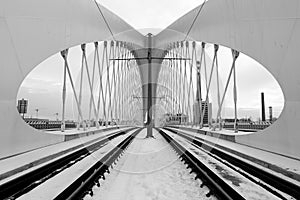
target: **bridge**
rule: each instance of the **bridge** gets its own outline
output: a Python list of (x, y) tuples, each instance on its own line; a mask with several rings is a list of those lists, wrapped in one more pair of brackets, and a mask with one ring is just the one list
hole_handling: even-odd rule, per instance
[[(68, 176), (64, 187), (48, 191), (46, 197), (59, 199), (83, 197), (96, 193), (93, 185), (109, 184), (102, 179), (110, 172), (120, 179), (120, 183), (111, 184), (109, 188), (117, 188), (126, 179), (113, 174), (111, 165), (120, 170), (140, 173), (138, 166), (143, 168), (143, 174), (160, 167), (151, 165), (153, 169), (140, 165), (132, 166), (133, 158), (125, 155), (127, 151), (154, 151), (167, 145), (177, 153), (163, 152), (137, 159), (141, 162), (159, 163), (164, 166), (168, 165), (159, 157), (166, 154), (171, 160), (180, 157), (189, 167), (196, 177), (203, 177), (201, 187), (206, 184), (210, 191), (202, 192), (219, 199), (249, 199), (253, 193), (247, 195), (234, 181), (242, 176), (255, 185), (253, 190), (267, 198), (299, 198), (300, 184), (300, 156), (299, 145), (300, 139), (298, 123), (300, 119), (300, 77), (298, 48), (300, 44), (299, 1), (267, 0), (263, 1), (255, 0), (234, 1), (214, 0), (205, 1), (156, 35), (150, 33), (143, 35), (119, 17), (96, 1), (67, 1), (63, 0), (43, 1), (34, 0), (26, 1), (0, 1), (0, 95), (0, 161), (1, 165), (0, 178), (1, 196), (39, 199), (39, 195), (48, 188)], [(271, 73), (281, 87), (284, 97), (284, 107), (280, 116), (275, 122), (254, 133), (239, 131), (245, 127), (238, 123), (238, 114), (237, 71), (240, 54), (246, 55), (257, 61)], [(58, 52), (62, 60), (61, 119), (58, 130), (47, 132), (32, 128), (21, 118), (16, 107), (18, 90), (28, 74), (42, 62)], [(238, 175), (232, 175), (228, 185), (226, 178), (210, 169), (199, 157), (201, 148), (215, 159), (225, 161), (224, 165), (236, 171), (245, 170)], [(220, 69), (218, 59), (221, 48), (228, 48), (231, 52), (231, 63), (225, 84), (221, 85), (219, 78)], [(80, 47), (79, 80), (75, 79), (70, 60), (71, 48)], [(223, 112), (226, 98), (231, 98), (233, 110), (233, 123), (225, 128)], [(68, 106), (67, 98), (72, 98), (74, 112), (76, 116), (74, 129), (66, 129), (67, 118), (65, 113)], [(69, 180), (72, 168), (87, 162), (85, 173), (76, 180)], [(212, 117), (211, 102), (213, 91), (216, 97), (216, 116)], [(41, 176), (30, 180), (32, 170)], [(90, 153), (100, 161), (88, 161)], [(112, 198), (113, 189), (107, 189), (107, 195)], [(118, 159), (124, 164), (125, 168), (118, 168)], [(112, 141), (114, 148), (107, 146), (107, 141)], [(20, 186), (25, 188), (17, 192), (13, 191)], [(88, 150), (79, 150), (80, 144)], [(45, 170), (42, 166), (47, 166), (52, 172)], [(233, 96), (228, 96), (229, 90), (233, 91)], [(29, 182), (19, 182), (25, 177)], [(106, 151), (105, 155), (99, 154), (101, 150)], [(213, 56), (211, 60), (208, 55), (210, 51)], [(58, 162), (60, 157), (65, 158)]]

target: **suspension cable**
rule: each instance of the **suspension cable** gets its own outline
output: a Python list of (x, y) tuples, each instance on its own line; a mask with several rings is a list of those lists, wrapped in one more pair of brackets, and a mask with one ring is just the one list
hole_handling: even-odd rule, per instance
[[(179, 74), (179, 70), (178, 66), (179, 66), (178, 60), (176, 60), (175, 62), (174, 60), (175, 66), (175, 80), (176, 96), (176, 114), (180, 113), (179, 104), (180, 104), (179, 99), (180, 95), (179, 97), (179, 79), (178, 81)], [(176, 55), (175, 57), (176, 59), (178, 58), (177, 47), (175, 43), (174, 46), (175, 44), (174, 53)]]
[(232, 50), (232, 54), (234, 61), (233, 73), (234, 75), (234, 100), (235, 116), (234, 131), (234, 132), (238, 132), (237, 116), (237, 92), (236, 77), (236, 69), (235, 64), (236, 60), (239, 55), (239, 52), (235, 50)]
[(215, 48), (214, 52), (214, 56), (212, 64), (211, 72), (210, 74), (209, 81), (208, 85), (206, 89), (206, 96), (204, 106), (204, 108), (202, 112), (201, 119), (201, 127), (203, 124), (203, 120), (204, 114), (206, 111), (207, 108), (208, 110), (208, 97), (210, 89), (212, 78), (213, 73), (215, 64), (215, 62), (217, 55), (217, 51)]
[[(197, 69), (196, 70), (196, 94), (195, 103), (197, 103), (196, 107), (196, 109), (198, 105), (200, 109), (196, 111), (196, 115), (199, 111), (199, 116), (194, 116), (199, 118), (195, 120), (195, 124), (199, 124), (200, 126), (200, 119), (202, 111), (202, 97), (201, 80), (201, 70), (203, 54), (205, 52), (201, 51), (200, 61), (197, 60), (197, 56), (196, 43), (194, 40), (193, 44), (194, 48), (195, 60)], [(200, 129), (203, 127), (199, 127)]]
[[(94, 83), (95, 75), (96, 59), (96, 51), (94, 51), (93, 65), (92, 76), (92, 87), (94, 91)], [(92, 99), (92, 95), (90, 95), (89, 111), (89, 122), (91, 119), (91, 115)], [(97, 111), (97, 115), (96, 113), (95, 119), (96, 118), (95, 120), (97, 120), (98, 114), (97, 116), (98, 112), (98, 109)]]
[[(218, 110), (217, 117), (220, 114), (222, 106), (224, 102), (224, 101), (227, 91), (231, 77), (235, 67), (235, 63), (239, 55), (239, 52), (235, 50), (232, 50), (233, 59), (232, 66), (229, 73), (225, 88), (221, 101), (220, 106)], [(237, 118), (236, 111), (236, 96), (235, 97), (234, 95), (235, 107), (235, 125), (237, 120), (236, 119)], [(234, 85), (234, 90), (236, 90), (236, 88)], [(235, 91), (235, 96), (236, 94), (236, 93)]]
[[(86, 45), (82, 45), (82, 51), (85, 62), (86, 70), (88, 79), (88, 83), (90, 90), (92, 101), (93, 108), (95, 117), (97, 117), (96, 105), (95, 104), (93, 90), (92, 86), (91, 79), (88, 67), (88, 64), (86, 56)], [(99, 125), (97, 120), (96, 123), (96, 127), (99, 128)]]
[[(104, 64), (105, 54), (107, 46), (107, 42), (105, 41), (104, 40), (102, 56), (102, 61), (100, 66), (100, 62), (98, 49), (97, 47), (97, 52), (98, 68), (100, 78), (99, 82), (100, 86), (99, 91), (99, 102), (100, 100), (100, 96), (102, 97), (102, 101), (103, 115), (103, 120), (106, 121), (106, 103), (104, 95), (104, 88), (105, 88), (103, 84), (103, 78), (104, 68)], [(101, 91), (101, 95), (100, 93)]]
[[(83, 120), (83, 117), (81, 109), (79, 105), (79, 101), (77, 96), (75, 88), (71, 74), (68, 63), (67, 58), (68, 53), (68, 49), (61, 51), (61, 54), (65, 62), (65, 68), (68, 73), (69, 78), (73, 92), (73, 93), (76, 103), (79, 115), (81, 120)], [(66, 90), (67, 89), (62, 90), (64, 91), (64, 95), (63, 95), (64, 97), (63, 104), (65, 104)], [(65, 88), (66, 84), (65, 86), (65, 83), (63, 87)], [(66, 78), (65, 80), (64, 78), (64, 84), (65, 82)], [(65, 71), (64, 74), (65, 76)], [(62, 125), (64, 125), (63, 123)], [(64, 128), (63, 126), (62, 128)]]
[(63, 51), (62, 50), (61, 54), (64, 59), (65, 64), (64, 65), (63, 82), (62, 102), (63, 103), (62, 106), (62, 114), (61, 131), (64, 132), (65, 130), (65, 109), (66, 93), (66, 77), (67, 65), (67, 61), (68, 49), (67, 49)]
[[(79, 93), (79, 106), (81, 107), (82, 98), (82, 94), (83, 80), (84, 64), (84, 56), (82, 53), (82, 60), (81, 58), (82, 62), (81, 65), (80, 78)], [(80, 117), (78, 112), (78, 116), (77, 129), (79, 130), (82, 122), (83, 124), (82, 123), (84, 130), (85, 128), (85, 123), (82, 121), (80, 121)], [(82, 49), (82, 44), (81, 47)]]
[[(117, 65), (116, 86), (116, 96), (117, 94), (116, 101), (116, 118), (118, 119), (118, 123), (120, 119), (120, 111), (119, 107), (120, 103), (120, 96), (119, 96), (121, 91), (120, 90), (120, 60), (117, 60)], [(116, 58), (119, 58), (120, 54), (120, 42), (117, 41), (116, 45), (117, 47), (116, 54), (117, 52)]]
[[(191, 123), (193, 118), (192, 114), (191, 105), (191, 93), (192, 93), (194, 92), (191, 92), (192, 86), (192, 63), (194, 58), (192, 53), (192, 60), (188, 62), (189, 70), (189, 74), (190, 80), (188, 84), (188, 92), (187, 99), (188, 97), (187, 111), (189, 114), (189, 123)], [(190, 58), (189, 42), (187, 40), (186, 42), (186, 53), (185, 58)], [(187, 63), (187, 60), (186, 61)]]
[(109, 31), (112, 36), (113, 40), (116, 40), (113, 33), (111, 28), (102, 11), (99, 5), (96, 1), (97, 0), (94, 0), (95, 3), (97, 7), (100, 14), (101, 14), (102, 18), (104, 21)]
[(115, 109), (116, 90), (116, 77), (115, 70), (116, 72), (115, 67), (116, 67), (115, 63), (116, 65), (114, 58), (115, 60), (116, 52), (116, 47), (114, 42), (112, 40), (111, 45), (113, 49), (112, 52), (112, 59), (113, 57), (112, 63), (113, 61), (112, 66), (112, 83), (111, 87), (113, 92), (111, 93), (113, 93), (111, 97), (112, 99), (112, 119), (113, 117), (112, 121), (116, 118)]
[[(103, 84), (103, 88), (105, 88), (105, 92), (103, 96), (103, 103), (105, 122), (106, 127), (108, 124), (108, 117), (109, 113), (107, 107), (107, 91), (108, 93), (107, 84), (107, 78), (104, 86)], [(102, 73), (103, 75), (106, 66), (107, 64), (108, 55), (107, 48), (108, 48), (107, 45), (107, 41), (104, 41), (104, 47), (103, 51), (102, 66), (103, 69)], [(108, 73), (107, 71), (106, 73)]]
[[(217, 81), (216, 79), (217, 83), (217, 93), (218, 107), (220, 107), (220, 93), (219, 78), (219, 69), (218, 62), (218, 58), (216, 55), (215, 65), (216, 63), (216, 75)], [(217, 123), (219, 123), (219, 129), (222, 130), (221, 114), (221, 110), (220, 113), (217, 117)], [(217, 50), (218, 52), (219, 47), (216, 43), (214, 46), (216, 52)]]
[[(95, 54), (95, 66), (97, 62), (97, 67), (99, 75), (99, 82), (102, 81), (101, 71), (100, 66), (100, 62), (98, 48), (98, 42), (94, 42)], [(99, 84), (98, 98), (97, 105), (97, 113), (96, 120), (100, 121), (99, 116), (100, 110), (101, 98), (102, 82), (100, 83)]]
[(195, 23), (199, 16), (206, 2), (206, 0), (204, 0), (204, 1), (200, 7), (191, 25), (186, 35), (184, 40), (188, 40), (187, 39), (192, 29), (195, 24)]
[[(197, 116), (196, 115), (197, 112), (193, 113), (193, 109), (192, 111), (193, 106), (196, 106), (196, 101), (197, 89), (196, 87), (196, 95), (194, 95), (194, 90), (193, 73), (193, 67), (195, 63), (196, 65), (196, 77), (197, 75), (197, 62), (196, 47), (196, 43), (194, 40), (192, 43), (192, 59), (190, 63), (190, 75), (192, 92), (191, 95), (191, 101), (192, 105), (190, 109), (191, 116), (193, 117), (193, 120), (191, 120), (192, 126), (194, 126), (196, 119)], [(196, 85), (197, 83), (197, 77), (196, 79)], [(197, 85), (195, 86), (197, 87)]]

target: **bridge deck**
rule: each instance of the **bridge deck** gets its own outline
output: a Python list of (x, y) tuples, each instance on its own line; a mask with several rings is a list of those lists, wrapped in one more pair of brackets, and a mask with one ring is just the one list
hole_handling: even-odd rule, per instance
[[(207, 193), (207, 189), (199, 189), (200, 182), (194, 180), (194, 175), (189, 174), (189, 170), (187, 170), (185, 165), (181, 162), (171, 147), (159, 133), (155, 130), (153, 130), (154, 138), (144, 138), (148, 134), (145, 128), (141, 132), (128, 148), (118, 162), (111, 171), (111, 172), (103, 183), (102, 187), (95, 189), (95, 194), (93, 197), (85, 199), (100, 199), (113, 200), (122, 199), (126, 200), (149, 199), (198, 199)], [(214, 197), (208, 198), (209, 199), (217, 199)]]

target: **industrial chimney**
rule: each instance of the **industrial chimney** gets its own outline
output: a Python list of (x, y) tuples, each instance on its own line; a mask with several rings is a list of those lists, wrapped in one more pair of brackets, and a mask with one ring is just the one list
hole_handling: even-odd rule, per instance
[(272, 110), (272, 106), (269, 106), (269, 121), (272, 122), (273, 117)]
[(266, 121), (265, 116), (265, 105), (264, 98), (264, 94), (262, 91), (261, 95), (261, 99), (262, 113), (262, 121)]

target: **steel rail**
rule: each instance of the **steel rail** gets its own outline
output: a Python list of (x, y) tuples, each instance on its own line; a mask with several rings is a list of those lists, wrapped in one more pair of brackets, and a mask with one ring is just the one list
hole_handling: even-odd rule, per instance
[(53, 199), (56, 200), (60, 200), (81, 199), (87, 194), (93, 195), (93, 192), (91, 188), (95, 185), (100, 185), (98, 181), (100, 178), (104, 177), (105, 172), (109, 172), (109, 168), (119, 157), (126, 148), (127, 148), (134, 138), (142, 129), (140, 128), (126, 138), (102, 157), (99, 161), (92, 166), (84, 173), (72, 183), (63, 191)]
[(246, 199), (242, 196), (235, 190), (229, 185), (220, 177), (214, 172), (205, 165), (197, 158), (187, 149), (164, 131), (160, 129), (157, 129), (159, 132), (167, 141), (184, 161), (188, 164), (189, 168), (191, 168), (192, 172), (196, 173), (197, 174), (196, 178), (198, 178), (202, 180), (204, 185), (206, 185), (210, 190), (210, 191), (207, 195), (208, 197), (213, 194), (215, 196), (219, 199), (229, 200), (233, 200), (240, 199), (238, 200)]
[(65, 156), (61, 156), (60, 158), (46, 164), (38, 168), (16, 178), (4, 183), (4, 184), (0, 185), (0, 195), (1, 199), (14, 199), (28, 192), (40, 184), (52, 177), (56, 175), (60, 172), (81, 160), (86, 156), (90, 155), (93, 152), (99, 149), (105, 145), (109, 141), (121, 135), (123, 135), (130, 131), (136, 128), (127, 128), (129, 129), (114, 132), (106, 136), (99, 141), (93, 143), (89, 145), (83, 147)]
[[(238, 168), (242, 169), (247, 173), (253, 176), (258, 178), (269, 185), (287, 194), (292, 196), (297, 199), (300, 197), (300, 186), (293, 183), (263, 169), (258, 167), (235, 156), (231, 154), (226, 152), (226, 150), (221, 150), (208, 143), (205, 143), (205, 140), (201, 140), (197, 138), (191, 136), (181, 131), (165, 128), (165, 129), (182, 137), (188, 140), (198, 147), (207, 150), (211, 153), (224, 160)], [(283, 199), (285, 198), (276, 191), (266, 185), (260, 183), (260, 185), (270, 192), (279, 197)]]

